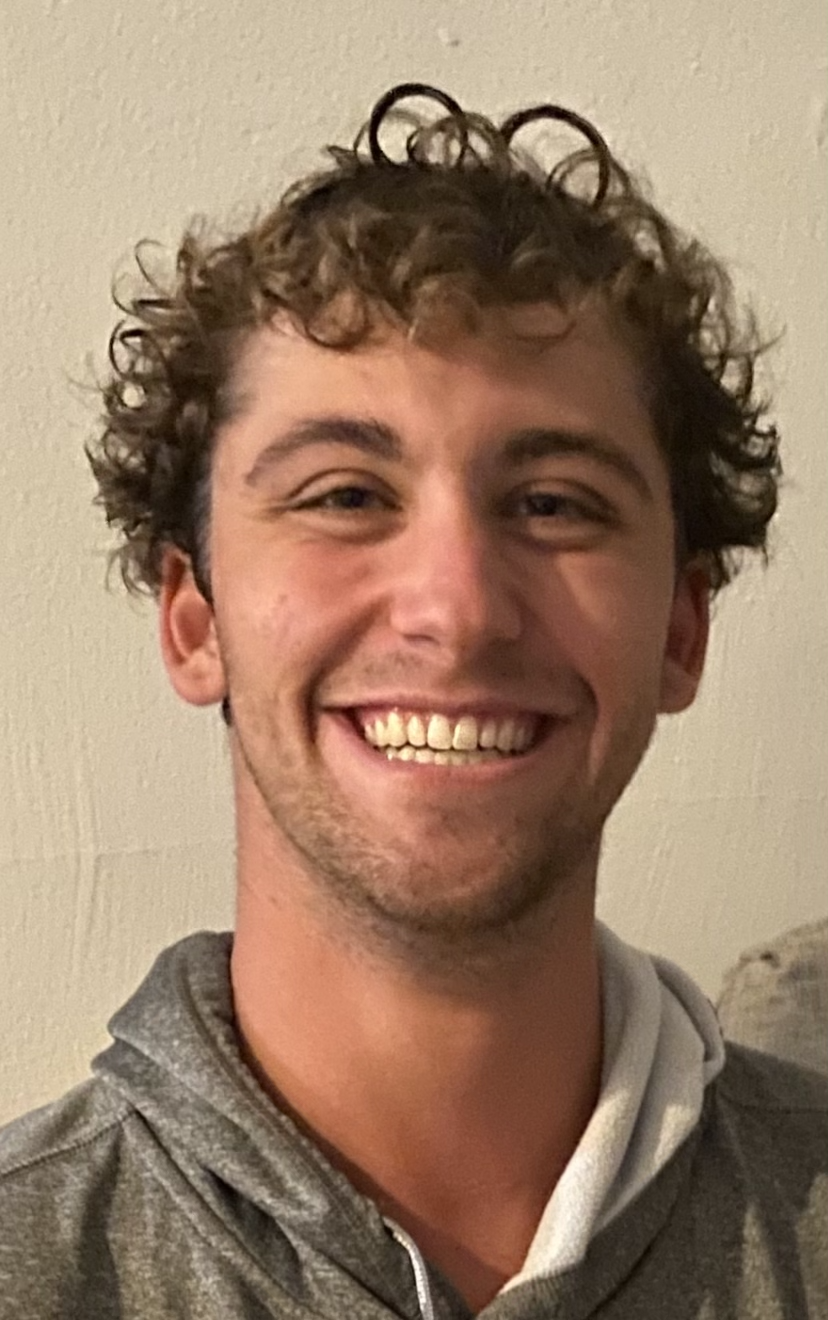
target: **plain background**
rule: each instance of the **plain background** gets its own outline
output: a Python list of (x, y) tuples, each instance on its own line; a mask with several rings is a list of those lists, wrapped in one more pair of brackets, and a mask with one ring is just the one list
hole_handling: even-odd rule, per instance
[(825, 911), (826, 807), (826, 417), (826, 38), (823, 0), (778, 3), (665, 0), (417, 0), (221, 0), (0, 0), (0, 492), (0, 1018), (3, 1030), (0, 1118), (51, 1097), (85, 1074), (88, 1059), (105, 1041), (105, 1023), (163, 945), (188, 930), (231, 923), (233, 860), (227, 758), (218, 714), (181, 707), (169, 690), (157, 656), (154, 608), (104, 590), (107, 538), (81, 448), (95, 427), (96, 401), (84, 387), (102, 367), (111, 323), (110, 283), (142, 236), (174, 246), (188, 218), (201, 212), (232, 225), (276, 198), (287, 181), (317, 164), (323, 143), (349, 141), (377, 96), (394, 81), (437, 81), (468, 106), (498, 114), (542, 100), (558, 100), (594, 118), (623, 160), (647, 171), (662, 207), (724, 255), (780, 345), (771, 358), (788, 474), (770, 571), (750, 567), (717, 606), (707, 677), (697, 708), (665, 725), (607, 833), (600, 912), (623, 936), (679, 960), (713, 995), (723, 969), (745, 945)]

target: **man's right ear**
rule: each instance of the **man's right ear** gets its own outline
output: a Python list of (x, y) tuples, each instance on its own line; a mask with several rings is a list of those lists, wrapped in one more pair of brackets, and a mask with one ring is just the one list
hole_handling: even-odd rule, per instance
[(162, 578), (158, 601), (160, 641), (163, 660), (174, 689), (185, 701), (195, 705), (206, 705), (218, 703), (226, 696), (225, 672), (218, 644), (212, 607), (196, 585), (189, 557), (174, 546), (165, 551), (162, 563)]

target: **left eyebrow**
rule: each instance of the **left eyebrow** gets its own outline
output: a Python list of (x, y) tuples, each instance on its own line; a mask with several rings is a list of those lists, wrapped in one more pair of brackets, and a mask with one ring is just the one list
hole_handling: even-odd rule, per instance
[(539, 427), (534, 427), (515, 432), (506, 442), (502, 452), (506, 465), (513, 467), (548, 457), (565, 456), (579, 456), (592, 460), (619, 475), (647, 502), (654, 502), (654, 493), (644, 473), (632, 457), (608, 438), (590, 433)]
[(371, 456), (389, 460), (401, 460), (403, 452), (401, 440), (395, 429), (374, 419), (360, 419), (334, 415), (306, 418), (293, 425), (277, 439), (268, 444), (258, 455), (244, 479), (246, 485), (256, 486), (268, 472), (297, 451), (317, 445), (336, 444), (357, 449)]

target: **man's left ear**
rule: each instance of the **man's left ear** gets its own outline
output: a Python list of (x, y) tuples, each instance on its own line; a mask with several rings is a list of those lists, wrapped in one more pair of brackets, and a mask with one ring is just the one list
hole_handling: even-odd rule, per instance
[(710, 613), (710, 581), (706, 566), (696, 561), (682, 569), (677, 578), (662, 667), (659, 713), (678, 713), (691, 705), (697, 693), (705, 661), (709, 631)]

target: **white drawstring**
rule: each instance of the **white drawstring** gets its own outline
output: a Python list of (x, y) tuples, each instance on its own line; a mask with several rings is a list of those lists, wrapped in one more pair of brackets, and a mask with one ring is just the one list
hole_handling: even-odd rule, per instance
[(422, 1320), (436, 1320), (436, 1315), (432, 1298), (427, 1267), (424, 1259), (416, 1244), (409, 1234), (392, 1221), (386, 1218), (384, 1222), (394, 1238), (406, 1251), (410, 1260), (414, 1276), (416, 1289)]

